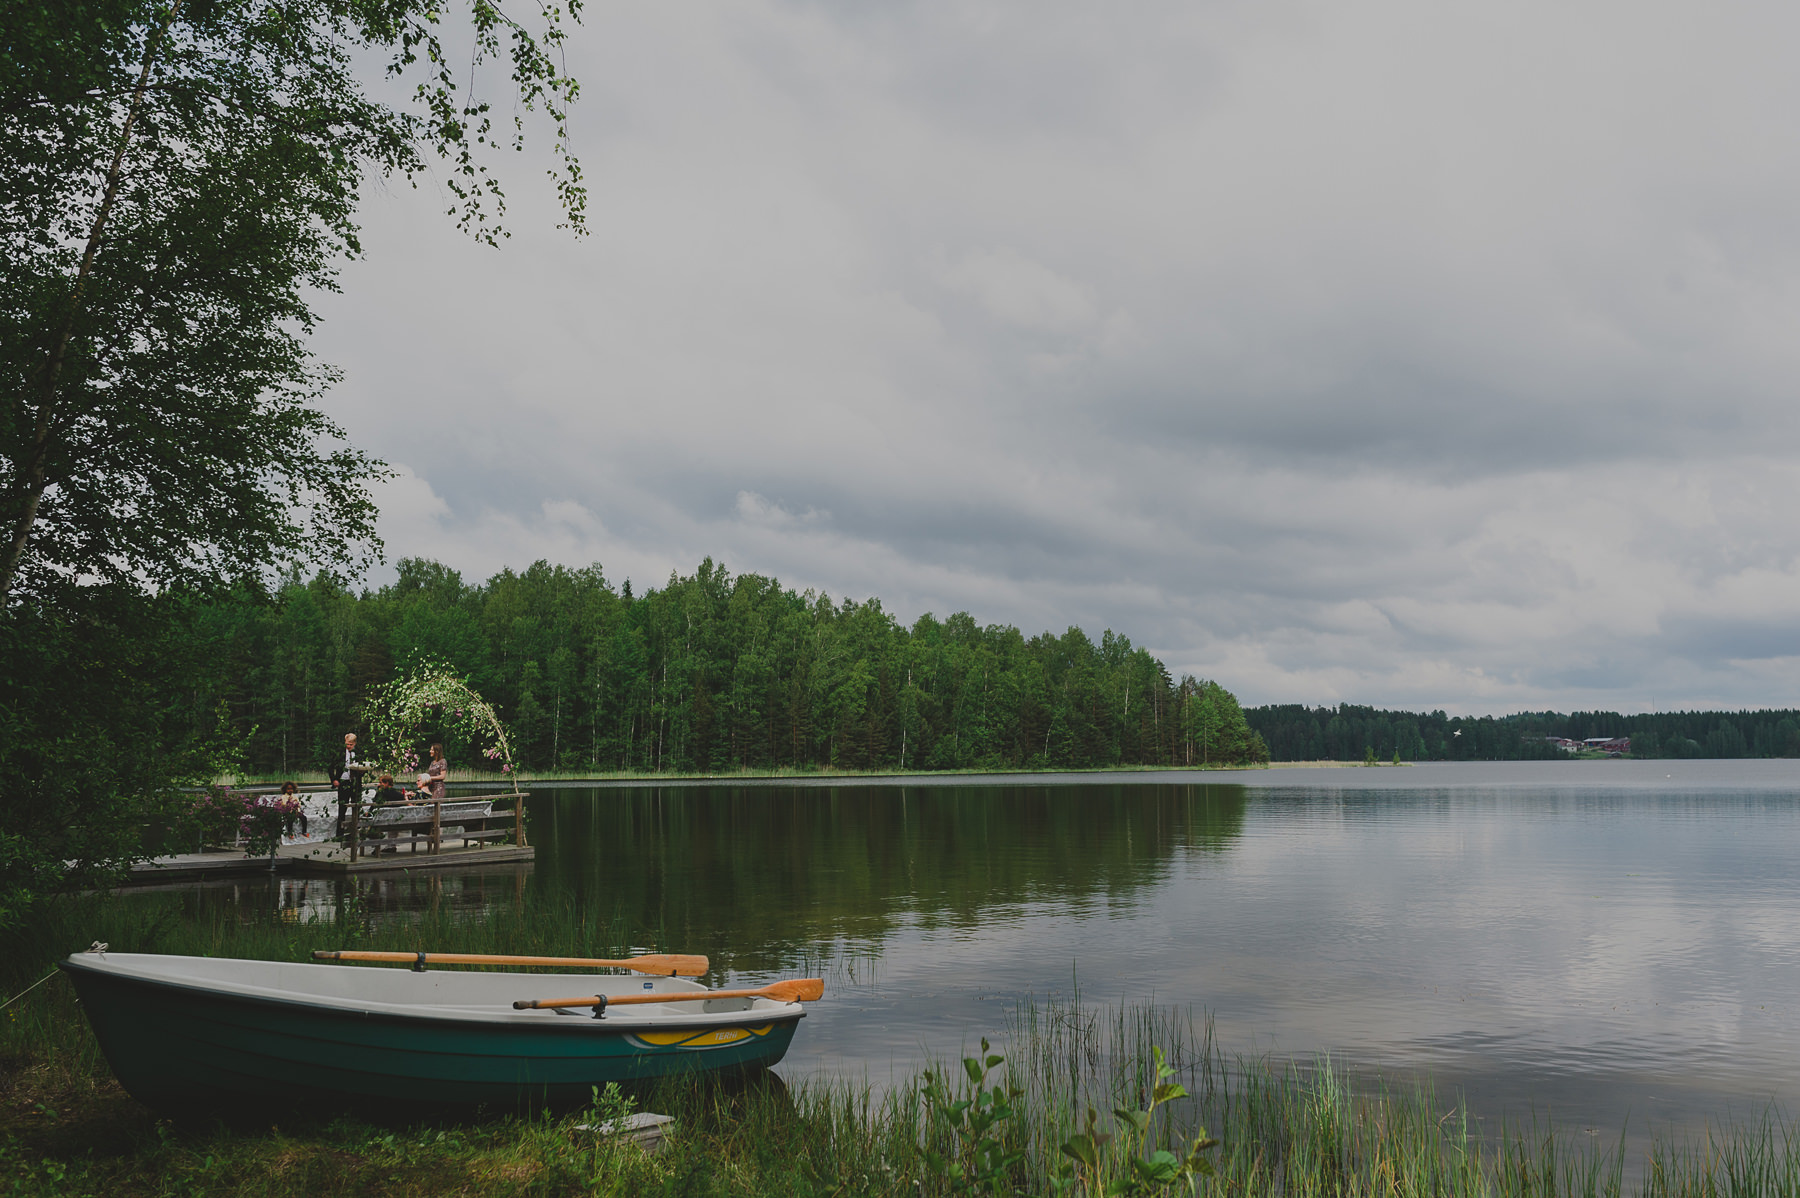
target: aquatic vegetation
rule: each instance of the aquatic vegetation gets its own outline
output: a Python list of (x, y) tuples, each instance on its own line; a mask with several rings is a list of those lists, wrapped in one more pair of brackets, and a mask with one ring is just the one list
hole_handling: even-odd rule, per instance
[(1003, 1056), (990, 1052), (990, 1041), (982, 1039), (980, 1056), (962, 1059), (967, 1085), (959, 1096), (945, 1071), (934, 1067), (924, 1070), (921, 1094), (928, 1111), (927, 1138), (919, 1150), (928, 1173), (952, 1194), (1004, 1194), (1013, 1190), (1013, 1175), (1026, 1154), (1016, 1146), (1016, 1129), (1012, 1126), (1019, 1114), (1012, 1103), (1024, 1093), (1021, 1088), (988, 1080), (993, 1071), (1004, 1063)]

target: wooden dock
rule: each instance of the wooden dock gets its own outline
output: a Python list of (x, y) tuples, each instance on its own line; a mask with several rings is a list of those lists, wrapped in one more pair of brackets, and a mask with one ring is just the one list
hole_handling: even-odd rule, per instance
[[(447, 870), (525, 863), (535, 859), (533, 846), (497, 845), (480, 843), (464, 847), (444, 847), (436, 854), (404, 849), (391, 854), (364, 854), (352, 862), (344, 846), (330, 843), (284, 845), (275, 853), (274, 872), (281, 876), (333, 877), (421, 870)], [(156, 885), (270, 874), (270, 859), (265, 856), (251, 857), (233, 849), (160, 857), (133, 867), (128, 885)]]
[[(343, 845), (319, 844), (285, 846), (277, 852), (278, 870), (288, 870), (297, 875), (335, 877), (399, 871), (457, 869), (478, 866), (514, 864), (532, 861), (535, 856), (535, 847), (478, 842), (464, 847), (442, 847), (436, 854), (402, 848), (393, 853), (372, 854), (365, 848), (353, 861)], [(260, 858), (264, 870), (268, 861)]]
[[(248, 855), (240, 848), (217, 848), (156, 858), (133, 866), (127, 886), (163, 886), (275, 874), (288, 877), (327, 877), (514, 865), (532, 862), (536, 853), (526, 840), (523, 804), (528, 792), (478, 795), (382, 807), (363, 805), (350, 810), (343, 844), (319, 839), (281, 845), (273, 857)], [(330, 790), (303, 791), (302, 800), (320, 800), (310, 817), (331, 826)], [(492, 810), (496, 802), (510, 804), (499, 811)]]
[[(239, 877), (269, 872), (269, 863), (266, 857), (249, 858), (240, 851), (220, 851), (168, 855), (133, 865), (127, 885), (133, 886), (173, 884)], [(285, 867), (285, 863), (279, 863), (278, 872)]]

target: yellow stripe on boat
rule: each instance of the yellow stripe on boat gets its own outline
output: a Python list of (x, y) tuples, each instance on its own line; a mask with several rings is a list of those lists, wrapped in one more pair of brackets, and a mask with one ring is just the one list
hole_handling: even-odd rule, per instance
[(754, 1037), (768, 1036), (774, 1025), (770, 1024), (757, 1028), (714, 1028), (695, 1031), (633, 1033), (628, 1038), (645, 1047), (700, 1049), (719, 1048)]

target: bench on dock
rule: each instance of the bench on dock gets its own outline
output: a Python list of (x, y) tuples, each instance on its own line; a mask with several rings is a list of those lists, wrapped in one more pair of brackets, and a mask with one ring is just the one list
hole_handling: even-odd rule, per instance
[[(438, 854), (446, 841), (461, 841), (463, 845), (508, 840), (521, 847), (526, 844), (523, 820), (523, 794), (465, 797), (378, 806), (359, 804), (349, 812), (346, 845), (350, 861), (374, 851), (409, 846), (409, 853), (416, 853), (423, 844), (429, 854)], [(511, 801), (509, 809), (494, 810), (496, 801)]]

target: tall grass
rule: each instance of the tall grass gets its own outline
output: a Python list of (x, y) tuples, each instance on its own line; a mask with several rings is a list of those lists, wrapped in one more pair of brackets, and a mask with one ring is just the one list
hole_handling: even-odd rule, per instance
[[(24, 1194), (224, 1194), (657, 1193), (711, 1195), (948, 1194), (951, 1181), (925, 1165), (920, 1146), (954, 1147), (954, 1133), (935, 1121), (918, 1076), (880, 1093), (832, 1076), (736, 1088), (691, 1079), (665, 1085), (642, 1101), (677, 1118), (679, 1131), (663, 1154), (648, 1156), (595, 1138), (596, 1113), (409, 1126), (402, 1111), (386, 1126), (319, 1117), (273, 1128), (168, 1125), (119, 1093), (65, 982), (55, 979), (7, 1009), (0, 1028), (0, 1188)], [(1625, 1141), (1599, 1145), (1532, 1122), (1484, 1136), (1462, 1102), (1443, 1099), (1425, 1082), (1391, 1085), (1325, 1061), (1302, 1063), (1228, 1057), (1200, 1013), (1149, 1003), (1094, 1004), (1073, 993), (1016, 1002), (995, 1036), (1016, 1115), (996, 1132), (1023, 1156), (1006, 1183), (1014, 1193), (1049, 1194), (1063, 1145), (1096, 1110), (1100, 1127), (1119, 1123), (1114, 1108), (1143, 1109), (1155, 1083), (1153, 1049), (1161, 1049), (1191, 1097), (1168, 1104), (1150, 1129), (1150, 1147), (1186, 1145), (1202, 1124), (1219, 1142), (1198, 1192), (1210, 1195), (1520, 1198), (1739, 1198), (1800, 1195), (1800, 1140), (1776, 1112), (1755, 1124), (1713, 1128), (1696, 1140), (1656, 1137), (1641, 1160), (1626, 1160)], [(438, 908), (377, 920), (351, 900), (336, 919), (297, 924), (242, 916), (189, 894), (120, 902), (98, 898), (62, 904), (0, 946), (0, 977), (10, 998), (65, 953), (105, 938), (115, 950), (301, 959), (312, 949), (345, 946), (599, 956), (678, 946), (630, 942), (620, 921), (593, 921), (570, 903), (538, 899), (470, 920)]]
[(1549, 1124), (1502, 1125), (1493, 1136), (1483, 1136), (1465, 1104), (1440, 1097), (1428, 1081), (1391, 1086), (1378, 1078), (1348, 1076), (1326, 1059), (1310, 1064), (1229, 1058), (1216, 1046), (1210, 1021), (1192, 1012), (1140, 1002), (1092, 1008), (1074, 994), (1058, 1001), (1023, 1000), (1012, 1009), (1008, 1031), (1009, 1081), (1023, 1093), (1021, 1138), (1034, 1178), (1047, 1175), (1064, 1140), (1092, 1108), (1143, 1107), (1151, 1081), (1152, 1049), (1161, 1046), (1193, 1099), (1175, 1105), (1171, 1120), (1158, 1130), (1161, 1146), (1178, 1147), (1202, 1124), (1219, 1141), (1217, 1175), (1203, 1186), (1204, 1193), (1355, 1196), (1455, 1195), (1482, 1198), (1614, 1198), (1633, 1193), (1649, 1198), (1795, 1198), (1800, 1195), (1800, 1136), (1773, 1111), (1757, 1125), (1712, 1128), (1698, 1141), (1656, 1137), (1642, 1161), (1627, 1161), (1624, 1137), (1610, 1146), (1563, 1135)]

